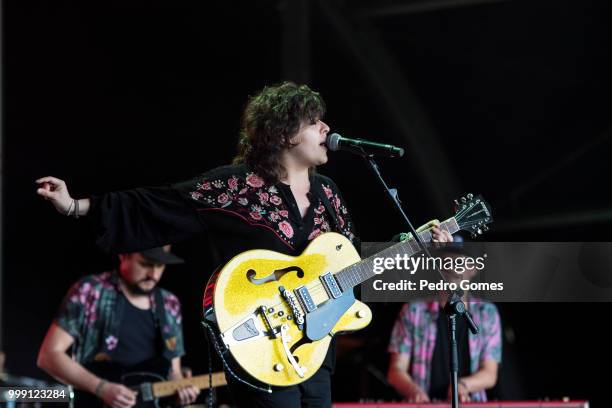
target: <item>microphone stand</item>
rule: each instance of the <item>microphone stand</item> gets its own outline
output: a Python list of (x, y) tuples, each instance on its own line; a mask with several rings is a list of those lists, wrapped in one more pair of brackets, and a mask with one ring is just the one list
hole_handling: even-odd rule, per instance
[[(452, 408), (458, 408), (458, 379), (459, 367), (456, 332), (456, 322), (458, 316), (466, 319), (469, 329), (473, 334), (477, 334), (479, 330), (470, 315), (461, 299), (462, 291), (458, 290), (454, 291), (449, 291), (446, 304), (443, 309), (447, 316), (449, 325), (450, 357), (450, 365), (449, 369), (450, 373), (452, 401)], [(398, 211), (400, 213), (413, 237), (427, 257), (431, 257), (431, 254), (414, 227), (404, 210), (398, 195), (397, 189), (389, 188), (382, 176), (378, 165), (374, 159), (374, 155), (366, 153), (362, 148), (360, 153), (376, 176), (383, 188), (386, 194), (393, 203)], [(446, 280), (440, 270), (436, 269), (441, 277)]]

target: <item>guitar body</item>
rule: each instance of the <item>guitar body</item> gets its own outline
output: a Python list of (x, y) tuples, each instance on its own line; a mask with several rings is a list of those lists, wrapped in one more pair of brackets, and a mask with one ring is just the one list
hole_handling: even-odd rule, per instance
[[(248, 374), (262, 382), (276, 386), (289, 386), (303, 382), (314, 374), (322, 364), (334, 334), (358, 330), (368, 325), (372, 317), (370, 309), (360, 301), (355, 300), (352, 288), (340, 294), (330, 292), (321, 278), (325, 274), (334, 273), (359, 261), (360, 257), (350, 241), (340, 233), (325, 233), (314, 239), (301, 255), (294, 257), (267, 250), (252, 250), (237, 255), (216, 274), (208, 287), (213, 287), (213, 309), (220, 336), (234, 359)], [(304, 320), (300, 324), (300, 312)]]
[[(370, 323), (372, 316), (370, 308), (354, 298), (353, 287), (376, 275), (372, 270), (372, 260), (377, 254), (362, 261), (350, 241), (341, 234), (331, 232), (320, 235), (311, 242), (300, 256), (291, 256), (267, 250), (250, 250), (237, 255), (211, 277), (204, 294), (204, 321), (214, 321), (217, 331), (216, 336), (224, 350), (219, 350), (223, 355), (228, 351), (238, 365), (252, 377), (265, 384), (277, 386), (291, 386), (307, 380), (319, 369), (323, 362), (334, 334), (362, 329)], [(455, 215), (442, 223), (434, 222), (417, 231), (422, 242), (430, 242), (433, 236), (429, 231), (434, 224), (451, 234), (462, 230), (476, 236), (487, 230), (489, 224), (493, 221), (489, 205), (479, 196), (468, 195), (456, 203)], [(393, 245), (394, 250), (412, 256), (420, 250), (411, 237), (404, 242)]]

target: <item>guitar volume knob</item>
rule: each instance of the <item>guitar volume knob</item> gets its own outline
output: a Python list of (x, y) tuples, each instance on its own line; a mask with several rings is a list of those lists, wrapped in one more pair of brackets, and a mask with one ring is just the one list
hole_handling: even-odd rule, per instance
[(274, 371), (279, 372), (284, 370), (284, 365), (280, 363), (276, 363), (273, 368), (274, 368)]

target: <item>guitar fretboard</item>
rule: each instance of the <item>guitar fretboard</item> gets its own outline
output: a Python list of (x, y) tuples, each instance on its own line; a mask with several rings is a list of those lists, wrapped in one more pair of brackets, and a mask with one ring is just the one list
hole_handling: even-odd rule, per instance
[[(187, 386), (192, 385), (201, 390), (209, 388), (209, 374), (192, 377), (178, 380), (158, 382), (152, 384), (154, 397), (163, 397), (172, 395), (179, 389)], [(212, 384), (213, 388), (225, 385), (227, 384), (224, 373), (222, 372), (212, 373)]]
[[(374, 258), (385, 257), (395, 257), (396, 254), (405, 254), (411, 256), (419, 252), (420, 248), (418, 242), (413, 237), (403, 242), (398, 243), (356, 263), (334, 274), (343, 292), (358, 285), (375, 276), (374, 269)], [(439, 224), (439, 228), (453, 234), (459, 231), (457, 220), (453, 217)], [(432, 236), (430, 230), (419, 232), (420, 239), (426, 243), (431, 242)]]

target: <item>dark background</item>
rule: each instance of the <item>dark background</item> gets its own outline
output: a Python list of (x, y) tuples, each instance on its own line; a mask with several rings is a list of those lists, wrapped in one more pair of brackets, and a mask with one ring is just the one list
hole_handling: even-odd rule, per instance
[[(47, 379), (35, 365), (37, 350), (66, 289), (80, 276), (112, 267), (116, 260), (95, 250), (86, 221), (65, 219), (35, 195), (34, 179), (50, 174), (66, 180), (74, 197), (183, 179), (231, 160), (235, 150), (241, 111), (247, 99), (265, 85), (288, 79), (307, 82), (321, 93), (328, 103), (327, 123), (340, 134), (402, 145), (407, 152), (403, 159), (380, 161), (384, 172), (398, 189), (415, 224), (452, 215), (451, 201), (466, 190), (483, 194), (491, 203), (497, 221), (487, 239), (505, 241), (608, 241), (612, 220), (610, 178), (612, 83), (610, 5), (609, 1), (385, 1), (377, 2), (355, 1), (257, 1), (25, 1), (8, 0), (4, 10), (4, 232), (3, 343), (9, 373)], [(495, 395), (503, 399), (576, 398), (590, 399), (595, 407), (607, 406), (608, 368), (612, 361), (605, 329), (612, 308), (609, 303), (553, 304), (499, 304), (504, 326), (504, 361)], [(376, 376), (387, 371), (386, 342), (400, 304), (374, 304), (375, 321), (368, 329), (341, 342), (333, 390), (335, 401), (396, 397)], [(332, 177), (344, 192), (363, 241), (383, 240), (404, 229), (365, 166), (358, 158), (339, 152), (319, 171)], [(190, 263), (167, 270), (162, 285), (175, 292), (183, 301), (188, 365), (198, 374), (206, 369), (206, 345), (198, 322), (202, 288), (211, 270), (203, 240), (194, 240), (174, 246)], [(310, 29), (305, 37), (294, 35), (301, 23)]]

